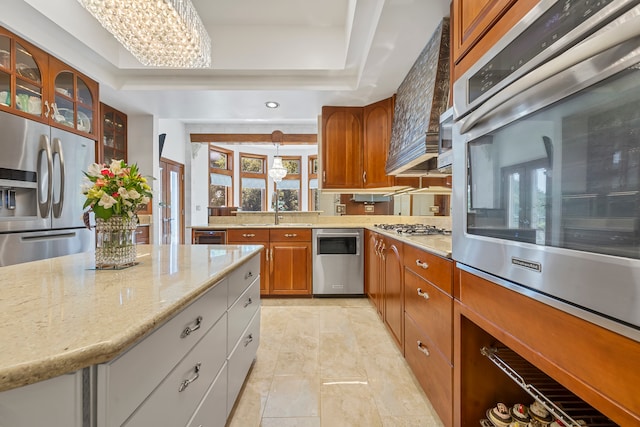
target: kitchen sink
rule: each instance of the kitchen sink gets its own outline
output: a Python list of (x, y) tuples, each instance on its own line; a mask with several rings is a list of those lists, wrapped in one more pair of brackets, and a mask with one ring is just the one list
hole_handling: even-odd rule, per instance
[(311, 226), (314, 224), (308, 223), (280, 223), (276, 225), (277, 224), (269, 223), (243, 223), (242, 226), (253, 227), (288, 227), (295, 226), (306, 227)]
[(242, 226), (253, 227), (261, 227), (270, 226), (274, 226), (274, 224), (272, 223), (243, 223)]

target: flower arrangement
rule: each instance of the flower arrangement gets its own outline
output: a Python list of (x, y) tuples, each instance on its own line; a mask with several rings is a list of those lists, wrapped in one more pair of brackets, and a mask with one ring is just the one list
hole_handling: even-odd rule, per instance
[(95, 213), (96, 218), (107, 220), (113, 216), (133, 217), (136, 211), (149, 202), (152, 194), (146, 179), (140, 175), (136, 164), (128, 165), (122, 160), (113, 160), (109, 166), (95, 163), (90, 165), (84, 174), (89, 181), (83, 184), (82, 192), (87, 198), (82, 208), (88, 208)]

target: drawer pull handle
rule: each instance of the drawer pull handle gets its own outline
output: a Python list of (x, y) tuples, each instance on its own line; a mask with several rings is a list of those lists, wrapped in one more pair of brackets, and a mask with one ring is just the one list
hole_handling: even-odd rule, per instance
[(242, 236), (246, 238), (250, 238), (255, 237), (255, 234), (253, 233), (243, 233)]
[(203, 318), (202, 316), (198, 316), (195, 321), (195, 325), (193, 327), (187, 326), (183, 331), (181, 335), (181, 338), (185, 338), (191, 334), (193, 332), (199, 329), (201, 326)]
[(253, 340), (253, 338), (252, 334), (249, 334), (246, 339), (245, 338), (244, 345), (245, 347), (249, 345)]
[(201, 366), (201, 363), (197, 363), (194, 368), (195, 375), (191, 378), (182, 381), (179, 387), (178, 391), (181, 392), (185, 390), (190, 384), (199, 378), (199, 374)]
[(297, 233), (287, 234), (289, 233), (283, 235), (286, 237), (289, 238), (297, 237)]
[(250, 296), (247, 301), (246, 303), (245, 301), (244, 308), (245, 308), (249, 306), (249, 305), (253, 303), (252, 299)]
[(249, 278), (253, 277), (253, 273), (250, 271), (246, 273), (244, 277), (245, 281), (246, 280)]
[(429, 267), (429, 266), (426, 262), (422, 262), (418, 259), (416, 259), (416, 264), (417, 266), (422, 268), (423, 269), (428, 269)]
[(422, 352), (427, 356), (430, 356), (430, 354), (427, 348), (423, 344), (419, 339), (417, 342), (418, 350)]
[(426, 300), (428, 300), (430, 298), (428, 293), (427, 292), (423, 292), (421, 288), (417, 288), (417, 295), (422, 297)]

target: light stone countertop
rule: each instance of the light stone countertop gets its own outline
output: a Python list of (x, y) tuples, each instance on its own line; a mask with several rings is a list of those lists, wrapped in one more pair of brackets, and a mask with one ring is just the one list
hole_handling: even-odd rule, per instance
[(225, 224), (202, 226), (193, 226), (192, 229), (197, 230), (220, 230), (250, 228), (353, 228), (364, 228), (393, 238), (397, 240), (427, 251), (439, 256), (447, 258), (451, 258), (452, 254), (452, 240), (451, 235), (420, 235), (416, 236), (402, 235), (394, 231), (388, 231), (380, 228), (376, 228), (373, 224), (358, 224), (351, 222), (342, 223), (336, 222), (334, 223), (297, 224), (291, 223), (277, 225), (271, 224)]
[(262, 250), (261, 245), (223, 245), (212, 247), (205, 245), (158, 246), (138, 245), (138, 265), (121, 270), (95, 270), (94, 252), (90, 252), (15, 265), (0, 268), (0, 391), (40, 381), (112, 359), (183, 309), (224, 277)]

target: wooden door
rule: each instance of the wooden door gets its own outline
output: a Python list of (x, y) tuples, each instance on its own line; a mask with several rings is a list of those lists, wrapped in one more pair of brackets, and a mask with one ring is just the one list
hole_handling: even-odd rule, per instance
[(366, 239), (366, 253), (365, 262), (366, 266), (365, 273), (366, 292), (381, 317), (382, 315), (382, 297), (381, 292), (382, 288), (381, 271), (381, 258), (378, 251), (378, 245), (381, 243), (377, 233), (367, 230), (365, 231)]
[(160, 237), (161, 244), (183, 244), (184, 242), (184, 165), (163, 158), (160, 160), (161, 176), (161, 202), (160, 207), (161, 239)]
[(403, 334), (404, 316), (403, 265), (403, 244), (392, 239), (384, 238), (385, 246), (383, 250), (384, 266), (384, 320), (401, 351), (404, 355), (404, 339)]
[(269, 288), (269, 293), (273, 295), (311, 295), (311, 242), (272, 242), (270, 245), (270, 260), (269, 264), (270, 270)]
[(363, 111), (364, 131), (363, 172), (363, 184), (365, 188), (373, 188), (393, 186), (393, 177), (386, 174), (385, 167), (391, 136), (393, 112), (393, 98), (389, 98), (364, 107)]
[(322, 187), (327, 189), (352, 188), (362, 188), (363, 183), (362, 176), (363, 111), (361, 107), (322, 107)]

